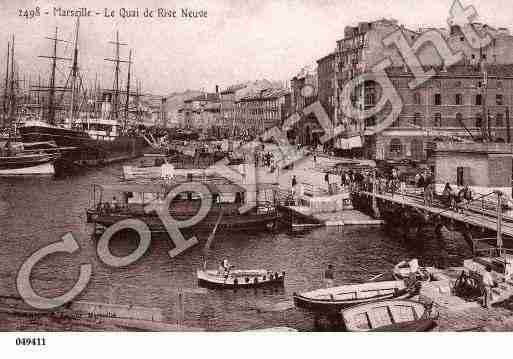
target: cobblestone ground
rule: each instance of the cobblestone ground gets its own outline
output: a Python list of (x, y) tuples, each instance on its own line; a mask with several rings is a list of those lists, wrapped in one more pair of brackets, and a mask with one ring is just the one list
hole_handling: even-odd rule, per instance
[(450, 311), (445, 311), (440, 313), (440, 317), (438, 321), (438, 325), (439, 331), (513, 331), (513, 313), (512, 311), (499, 308), (494, 308), (490, 310), (482, 308), (474, 308), (456, 312)]

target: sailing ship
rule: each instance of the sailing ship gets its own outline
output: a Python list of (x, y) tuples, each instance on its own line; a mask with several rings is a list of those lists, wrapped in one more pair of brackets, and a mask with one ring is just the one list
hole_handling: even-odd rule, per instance
[(15, 77), (14, 36), (8, 46), (6, 77), (5, 82), (3, 122), (7, 129), (8, 135), (4, 138), (0, 138), (0, 176), (43, 175), (54, 175), (55, 171), (54, 165), (54, 161), (59, 157), (59, 153), (40, 153), (37, 151), (26, 150), (22, 143), (18, 142), (15, 136), (16, 114), (17, 110), (15, 88), (17, 81)]
[[(108, 118), (88, 118), (86, 122), (78, 116), (81, 109), (77, 109), (76, 100), (81, 84), (78, 71), (78, 49), (79, 21), (77, 17), (74, 40), (74, 48), (71, 72), (65, 87), (56, 87), (56, 69), (58, 60), (70, 60), (57, 56), (57, 43), (64, 40), (58, 39), (58, 31), (56, 27), (54, 37), (48, 38), (53, 41), (53, 56), (40, 56), (52, 60), (50, 80), (50, 87), (38, 87), (35, 91), (48, 91), (48, 110), (45, 121), (41, 120), (27, 120), (18, 128), (23, 142), (45, 142), (52, 141), (60, 147), (69, 148), (64, 157), (72, 162), (99, 161), (106, 159), (113, 155), (128, 155), (135, 158), (145, 145), (144, 140), (136, 136), (128, 137), (128, 126), (121, 126), (118, 115), (119, 95), (124, 92), (119, 90), (119, 82), (120, 62), (127, 62), (131, 65), (131, 58), (127, 61), (121, 60), (119, 56), (119, 34), (116, 32), (116, 58), (107, 60), (115, 62), (115, 80), (112, 99), (112, 110), (107, 114)], [(70, 105), (68, 111), (68, 118), (61, 123), (57, 123), (56, 114), (57, 107), (55, 93), (58, 91), (71, 93)], [(126, 106), (125, 117), (128, 116), (128, 105), (130, 94), (130, 66), (129, 66), (126, 96)], [(102, 137), (94, 128), (100, 126), (109, 128)], [(123, 127), (122, 131), (118, 131), (118, 127)], [(123, 124), (127, 123), (126, 117)]]

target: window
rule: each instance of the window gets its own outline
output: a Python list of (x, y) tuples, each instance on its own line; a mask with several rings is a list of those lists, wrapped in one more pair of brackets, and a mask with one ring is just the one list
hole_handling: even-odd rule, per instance
[(455, 104), (458, 105), (462, 105), (462, 95), (458, 93), (458, 94), (455, 95)]
[(461, 113), (457, 113), (456, 116), (457, 125), (463, 125), (463, 117)]
[(476, 116), (475, 123), (475, 127), (480, 128), (481, 128), (483, 123), (482, 118), (480, 114), (479, 114), (477, 115)]
[(496, 94), (496, 104), (499, 105), (503, 105), (503, 95), (501, 94)]
[(414, 104), (419, 105), (421, 104), (421, 97), (420, 93), (416, 92), (415, 92), (413, 96)]
[(479, 106), (482, 105), (482, 94), (476, 94), (475, 101), (475, 105)]
[(375, 94), (371, 92), (366, 94), (366, 105), (374, 106), (375, 104)]
[(421, 120), (421, 114), (417, 112), (414, 114), (413, 121), (413, 125), (417, 126), (421, 126), (422, 125)]
[(375, 126), (376, 124), (376, 120), (374, 116), (372, 116), (366, 119), (366, 126)]
[(434, 95), (434, 105), (440, 106), (441, 104), (441, 94), (438, 93)]
[(498, 89), (502, 89), (502, 81), (497, 81), (497, 87)]
[(400, 155), (402, 152), (402, 144), (400, 139), (394, 138), (390, 141), (390, 152), (393, 154)]
[(435, 113), (434, 118), (434, 127), (441, 127), (441, 114), (439, 113)]
[(501, 113), (497, 113), (496, 116), (496, 126), (498, 127), (502, 127), (504, 124), (503, 118), (503, 114)]

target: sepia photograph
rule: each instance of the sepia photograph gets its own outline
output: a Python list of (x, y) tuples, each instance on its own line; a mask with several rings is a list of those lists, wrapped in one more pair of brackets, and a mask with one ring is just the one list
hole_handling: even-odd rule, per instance
[[(140, 332), (165, 332), (177, 341), (179, 333), (193, 333), (191, 345), (208, 337), (206, 332), (231, 332), (227, 345), (291, 338), (307, 343), (323, 331), (332, 344), (362, 338), (368, 343), (402, 339), (410, 332), (452, 333), (513, 332), (513, 153), (511, 113), (513, 109), (513, 10), (511, 2), (500, 0), (359, 0), (106, 0), (0, 0), (0, 329), (15, 352), (43, 351), (59, 332), (80, 332), (93, 344), (100, 333), (123, 333), (119, 340), (133, 343), (144, 338)], [(428, 334), (417, 334), (421, 344)], [(370, 337), (363, 332), (381, 332)]]

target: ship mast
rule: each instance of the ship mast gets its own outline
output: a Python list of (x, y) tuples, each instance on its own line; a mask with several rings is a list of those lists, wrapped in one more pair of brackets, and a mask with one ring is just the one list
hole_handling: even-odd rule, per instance
[(116, 40), (108, 42), (115, 45), (115, 59), (105, 59), (106, 61), (110, 61), (115, 63), (114, 81), (114, 94), (112, 104), (112, 113), (114, 116), (114, 118), (117, 122), (119, 115), (118, 117), (119, 95), (119, 81), (120, 63), (128, 61), (120, 60), (120, 45), (128, 45), (125, 43), (119, 43), (119, 31), (116, 31)]
[[(55, 30), (55, 34), (53, 38), (49, 37), (45, 38), (54, 42), (53, 47), (53, 56), (45, 56), (41, 55), (38, 57), (52, 59), (51, 71), (50, 80), (50, 85), (48, 89), (39, 89), (42, 90), (49, 90), (49, 98), (48, 102), (49, 106), (48, 113), (48, 122), (51, 124), (55, 124), (55, 92), (56, 90), (55, 85), (55, 81), (57, 60), (72, 60), (68, 58), (57, 57), (57, 43), (60, 42), (68, 42), (68, 41), (57, 38), (58, 33), (58, 29), (56, 26)], [(63, 91), (66, 89), (62, 89)]]
[(128, 66), (127, 80), (126, 93), (125, 110), (125, 114), (123, 126), (123, 132), (125, 132), (127, 127), (128, 117), (129, 104), (130, 92), (131, 69), (131, 64), (132, 50), (129, 51)]
[(76, 82), (78, 70), (78, 44), (79, 22), (79, 17), (77, 17), (76, 28), (74, 42), (74, 46), (73, 61), (71, 77), (71, 100), (69, 112), (70, 126), (72, 129), (73, 127), (74, 104), (75, 98), (75, 94)]
[(9, 110), (9, 115), (10, 125), (12, 125), (14, 120), (15, 109), (16, 105), (15, 103), (14, 86), (15, 82), (14, 75), (15, 68), (14, 61), (14, 35), (12, 36), (11, 49), (11, 59), (10, 88)]
[(5, 84), (4, 90), (3, 111), (3, 121), (2, 125), (5, 126), (7, 122), (8, 100), (9, 77), (10, 65), (10, 48), (11, 44), (8, 40), (7, 56), (6, 63)]

